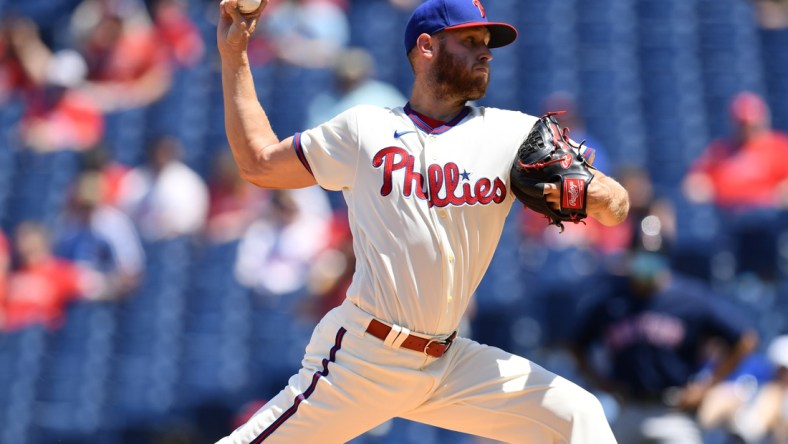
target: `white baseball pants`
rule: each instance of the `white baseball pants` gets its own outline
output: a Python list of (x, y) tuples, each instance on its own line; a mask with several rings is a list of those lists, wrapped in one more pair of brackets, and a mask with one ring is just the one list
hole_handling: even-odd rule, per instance
[(329, 312), (317, 325), (307, 347), (300, 371), (290, 378), (288, 386), (264, 406), (247, 422), (216, 444), (303, 443), (345, 443), (395, 416), (444, 428), (510, 443), (535, 444), (607, 444), (616, 442), (597, 399), (581, 387), (518, 356), (463, 338), (456, 338), (448, 352), (440, 358), (433, 358), (423, 353), (387, 346), (383, 341), (364, 333), (372, 317), (346, 300), (342, 305)]

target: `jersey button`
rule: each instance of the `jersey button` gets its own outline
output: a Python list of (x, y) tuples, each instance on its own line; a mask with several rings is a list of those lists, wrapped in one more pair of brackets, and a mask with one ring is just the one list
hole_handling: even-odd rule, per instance
[(454, 263), (455, 259), (454, 255), (450, 255), (449, 258), (448, 257), (450, 263)]
[(440, 210), (439, 212), (439, 216), (442, 218), (446, 218), (447, 217), (447, 213), (446, 210)]

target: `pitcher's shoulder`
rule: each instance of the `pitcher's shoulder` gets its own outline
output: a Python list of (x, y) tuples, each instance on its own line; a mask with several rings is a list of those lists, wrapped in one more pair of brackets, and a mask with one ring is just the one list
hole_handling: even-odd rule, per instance
[(508, 128), (512, 128), (529, 130), (538, 121), (538, 117), (520, 111), (490, 107), (472, 107), (471, 118), (478, 118), (483, 120), (486, 126), (490, 126), (495, 127), (497, 131), (509, 131)]
[(383, 107), (375, 105), (364, 104), (360, 104), (354, 106), (347, 111), (360, 116), (366, 116), (375, 117), (397, 115), (405, 114), (402, 106), (394, 107)]
[(487, 119), (492, 119), (508, 121), (523, 122), (533, 124), (538, 120), (538, 117), (529, 114), (521, 111), (483, 106), (472, 106), (472, 114), (476, 114)]

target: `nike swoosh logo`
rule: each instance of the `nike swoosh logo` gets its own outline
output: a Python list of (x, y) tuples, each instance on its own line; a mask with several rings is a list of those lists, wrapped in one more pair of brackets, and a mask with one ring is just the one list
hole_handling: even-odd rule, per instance
[(415, 133), (416, 132), (412, 130), (408, 130), (400, 132), (396, 130), (395, 130), (394, 134), (394, 138), (397, 139), (404, 135), (411, 133)]

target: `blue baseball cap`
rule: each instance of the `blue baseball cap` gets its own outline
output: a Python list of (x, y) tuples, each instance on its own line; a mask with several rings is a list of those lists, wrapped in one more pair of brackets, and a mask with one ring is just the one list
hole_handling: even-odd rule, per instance
[(428, 0), (417, 7), (409, 19), (405, 32), (404, 41), (406, 54), (415, 46), (418, 36), (424, 33), (433, 35), (443, 30), (447, 30), (481, 26), (487, 27), (490, 32), (489, 48), (493, 48), (505, 46), (513, 42), (517, 36), (517, 30), (511, 25), (499, 22), (490, 22), (480, 0)]

